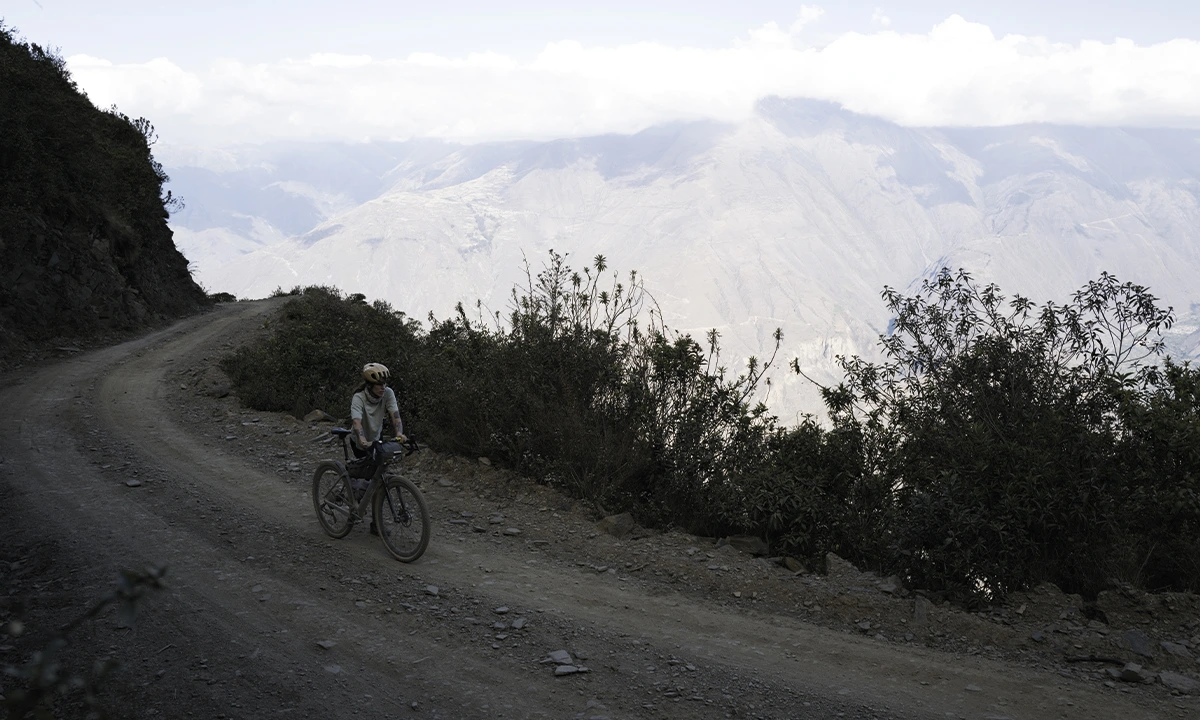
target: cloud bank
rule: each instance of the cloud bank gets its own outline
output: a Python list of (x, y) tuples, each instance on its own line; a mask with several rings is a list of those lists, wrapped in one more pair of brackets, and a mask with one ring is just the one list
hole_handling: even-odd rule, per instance
[(878, 12), (873, 33), (845, 33), (818, 47), (804, 42), (822, 11), (807, 6), (786, 29), (770, 22), (721, 49), (701, 49), (646, 43), (609, 47), (585, 47), (574, 41), (551, 42), (529, 63), (488, 52), (453, 58), (420, 52), (397, 60), (325, 53), (260, 65), (223, 60), (203, 70), (188, 70), (162, 58), (139, 64), (117, 65), (86, 55), (66, 59), (78, 84), (100, 108), (115, 104), (126, 114), (149, 117), (166, 141), (207, 145), (289, 139), (356, 140), (431, 137), (467, 142), (506, 139), (535, 139), (633, 132), (661, 122), (705, 118), (736, 122), (750, 115), (756, 100), (768, 95), (799, 96), (839, 102), (851, 110), (914, 126), (987, 126), (1037, 122), (1101, 125), (1138, 124), (1200, 127), (1200, 41), (1185, 38), (1143, 47), (1126, 40), (1056, 44), (1043, 38), (1012, 35), (997, 38), (988, 27), (954, 15), (922, 35), (887, 31), (887, 18)]

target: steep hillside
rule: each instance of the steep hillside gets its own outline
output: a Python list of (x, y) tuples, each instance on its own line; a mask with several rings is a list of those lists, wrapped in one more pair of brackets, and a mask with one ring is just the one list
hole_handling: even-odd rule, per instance
[(0, 25), (0, 258), (0, 362), (12, 362), (22, 346), (92, 336), (106, 331), (132, 329), (195, 311), (207, 302), (205, 293), (190, 276), (187, 261), (174, 245), (167, 222), (169, 198), (162, 195), (167, 176), (149, 153), (154, 130), (144, 119), (132, 120), (114, 110), (100, 111), (76, 88), (60, 57), (38, 46), (19, 41), (12, 30)]

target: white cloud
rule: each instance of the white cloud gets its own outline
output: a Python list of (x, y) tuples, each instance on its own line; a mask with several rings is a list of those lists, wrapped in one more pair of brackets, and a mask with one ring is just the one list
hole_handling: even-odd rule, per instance
[(845, 33), (819, 48), (802, 42), (803, 30), (822, 16), (819, 8), (805, 6), (787, 31), (770, 22), (724, 49), (700, 49), (643, 43), (612, 47), (586, 47), (574, 40), (551, 43), (529, 63), (489, 52), (454, 59), (427, 53), (392, 59), (325, 54), (261, 64), (221, 61), (202, 71), (185, 70), (165, 59), (122, 66), (85, 56), (67, 58), (72, 74), (99, 107), (116, 103), (124, 113), (149, 117), (166, 141), (206, 144), (275, 139), (357, 139), (429, 136), (465, 141), (507, 138), (542, 138), (633, 131), (669, 120), (703, 118), (737, 121), (749, 116), (756, 100), (766, 95), (803, 96), (836, 101), (853, 110), (912, 125), (994, 125), (1027, 122), (1102, 124), (1144, 123), (1200, 124), (1200, 41), (1184, 39), (1143, 47), (1126, 40), (1057, 45), (1043, 38), (1012, 35), (998, 38), (988, 28), (954, 15), (925, 33), (904, 34), (884, 29), (869, 33)]
[(804, 27), (817, 21), (824, 15), (825, 11), (821, 8), (816, 6), (802, 5), (799, 13), (796, 19), (790, 27), (791, 34), (797, 34), (802, 31)]
[(872, 24), (876, 24), (886, 28), (891, 25), (891, 18), (885, 15), (882, 9), (877, 7), (872, 14), (871, 19)]

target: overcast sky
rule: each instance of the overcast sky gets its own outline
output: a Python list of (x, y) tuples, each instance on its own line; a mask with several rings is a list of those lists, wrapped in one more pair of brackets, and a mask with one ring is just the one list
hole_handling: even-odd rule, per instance
[(678, 118), (744, 119), (762, 95), (806, 96), (837, 101), (851, 109), (914, 125), (991, 125), (1027, 122), (1200, 126), (1200, 3), (1195, 0), (1049, 0), (801, 3), (617, 0), (584, 5), (561, 2), (311, 2), (213, 1), (189, 4), (130, 0), (5, 0), (2, 18), (30, 41), (60, 48), (79, 84), (98, 105), (149, 118), (169, 143), (206, 145), (277, 139), (381, 139), (429, 136), (464, 141), (554, 137), (631, 131)]

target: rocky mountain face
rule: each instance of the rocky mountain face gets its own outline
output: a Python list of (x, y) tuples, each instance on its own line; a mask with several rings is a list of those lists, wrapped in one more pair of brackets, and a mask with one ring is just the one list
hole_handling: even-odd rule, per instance
[(116, 111), (98, 111), (73, 84), (61, 59), (35, 45), (20, 42), (0, 26), (0, 258), (0, 363), (13, 362), (24, 347), (52, 342), (69, 342), (108, 331), (133, 329), (191, 312), (207, 303), (207, 296), (192, 278), (185, 258), (174, 245), (161, 190), (167, 175), (149, 153), (154, 131), (145, 120), (132, 120)]
[[(549, 248), (570, 253), (576, 267), (603, 253), (613, 268), (642, 273), (672, 327), (698, 334), (711, 327), (721, 331), (728, 365), (769, 352), (775, 327), (785, 330), (781, 361), (795, 358), (808, 373), (827, 382), (837, 378), (832, 359), (840, 353), (870, 354), (890, 323), (879, 294), (885, 285), (911, 291), (942, 267), (960, 268), (1038, 301), (1061, 301), (1104, 270), (1148, 287), (1180, 314), (1171, 339), (1176, 355), (1195, 356), (1200, 332), (1200, 131), (1032, 126), (989, 128), (906, 128), (824, 103), (772, 98), (761, 102), (753, 119), (737, 125), (697, 122), (653, 128), (635, 135), (468, 146), (423, 142), (359, 147), (297, 146), (235, 150), (214, 161), (179, 157), (171, 171), (195, 215), (176, 217), (181, 245), (211, 288), (254, 297), (299, 284), (324, 284), (388, 300), (412, 316), (447, 315), (457, 302), (504, 312), (512, 285), (524, 279), (525, 260), (537, 271)], [(786, 419), (819, 409), (814, 388), (793, 375), (777, 372), (769, 404)]]

